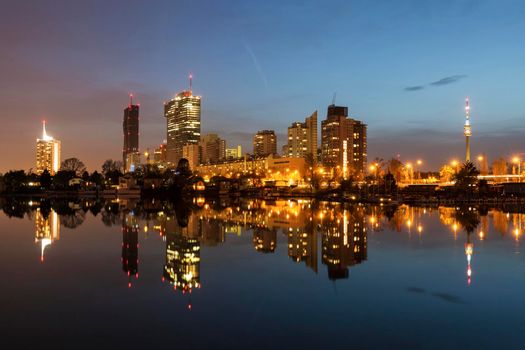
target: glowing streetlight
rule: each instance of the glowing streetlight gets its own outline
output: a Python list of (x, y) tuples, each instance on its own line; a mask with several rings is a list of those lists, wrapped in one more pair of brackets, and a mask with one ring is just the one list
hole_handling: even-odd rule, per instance
[(416, 161), (417, 167), (417, 178), (419, 181), (420, 177), (420, 167), (422, 164), (423, 163), (421, 159), (419, 159)]
[(515, 156), (512, 160), (513, 163), (518, 165), (518, 181), (521, 182), (521, 160), (520, 158)]

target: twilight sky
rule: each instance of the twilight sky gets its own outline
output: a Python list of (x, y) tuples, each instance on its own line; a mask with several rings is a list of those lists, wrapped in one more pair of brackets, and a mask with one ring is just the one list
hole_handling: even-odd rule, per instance
[(369, 159), (379, 156), (386, 159), (399, 154), (403, 162), (423, 158), (426, 167), (435, 167), (451, 159), (464, 157), (464, 140), (462, 135), (464, 97), (470, 95), (473, 127), (472, 154), (486, 153), (491, 158), (525, 152), (525, 116), (523, 83), (525, 76), (525, 2), (521, 0), (476, 1), (472, 0), (347, 0), (325, 1), (174, 0), (142, 1), (93, 0), (87, 1), (55, 0), (2, 0), (0, 16), (0, 105), (0, 147), (5, 150), (0, 159), (0, 170), (35, 167), (35, 138), (41, 134), (41, 120), (48, 120), (48, 133), (62, 141), (62, 159), (75, 156), (84, 161), (90, 171), (99, 169), (104, 159), (121, 159), (123, 109), (128, 101), (128, 93), (133, 92), (141, 106), (141, 149), (152, 148), (166, 138), (163, 102), (187, 86), (187, 74), (193, 72), (193, 92), (203, 97), (202, 132), (218, 132), (231, 146), (240, 142), (251, 153), (251, 136), (259, 129), (275, 129), (282, 145), (287, 126), (294, 121), (300, 121), (317, 109), (322, 120), (336, 91), (336, 104), (348, 106), (352, 116), (368, 124)]

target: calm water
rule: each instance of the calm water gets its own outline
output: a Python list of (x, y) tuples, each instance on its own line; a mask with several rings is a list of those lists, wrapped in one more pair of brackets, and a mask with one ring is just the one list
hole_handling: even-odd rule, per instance
[(32, 344), (47, 348), (127, 348), (244, 348), (415, 349), (525, 349), (525, 257), (521, 253), (525, 215), (504, 211), (470, 208), (397, 208), (353, 206), (297, 201), (218, 203), (200, 199), (190, 203), (169, 204), (158, 202), (139, 203), (125, 200), (109, 203), (4, 203), (0, 219), (1, 328), (2, 342), (24, 348)]

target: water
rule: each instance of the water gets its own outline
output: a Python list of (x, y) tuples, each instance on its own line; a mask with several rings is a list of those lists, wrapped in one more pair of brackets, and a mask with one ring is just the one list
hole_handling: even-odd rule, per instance
[(3, 342), (13, 348), (26, 348), (31, 345), (48, 348), (180, 348), (255, 348), (464, 349), (525, 349), (525, 259), (521, 253), (525, 215), (511, 212), (473, 208), (433, 208), (345, 206), (304, 201), (241, 201), (234, 203), (206, 202), (201, 198), (191, 203), (136, 202), (123, 200), (110, 203), (74, 202), (4, 202), (0, 220), (0, 273), (2, 277), (0, 327)]

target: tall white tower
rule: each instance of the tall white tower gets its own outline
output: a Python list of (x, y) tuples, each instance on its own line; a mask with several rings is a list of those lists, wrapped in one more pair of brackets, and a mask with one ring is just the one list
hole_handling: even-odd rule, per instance
[(466, 100), (465, 111), (466, 118), (464, 128), (464, 134), (466, 138), (466, 162), (470, 162), (471, 158), (470, 145), (470, 139), (472, 132), (471, 133), (470, 116), (470, 110), (469, 99), (467, 96)]

